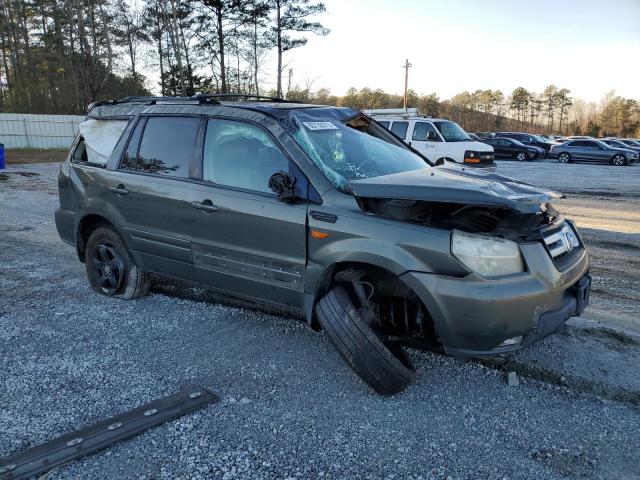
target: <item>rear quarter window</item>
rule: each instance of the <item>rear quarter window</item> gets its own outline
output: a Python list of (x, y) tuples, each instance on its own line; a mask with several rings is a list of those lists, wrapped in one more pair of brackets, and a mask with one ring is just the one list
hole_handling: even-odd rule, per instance
[(391, 131), (398, 136), (403, 139), (405, 139), (408, 128), (408, 122), (404, 121), (394, 121), (391, 127)]
[(71, 163), (80, 164), (88, 164), (88, 158), (85, 144), (84, 139), (80, 137), (76, 146), (75, 147), (71, 156)]

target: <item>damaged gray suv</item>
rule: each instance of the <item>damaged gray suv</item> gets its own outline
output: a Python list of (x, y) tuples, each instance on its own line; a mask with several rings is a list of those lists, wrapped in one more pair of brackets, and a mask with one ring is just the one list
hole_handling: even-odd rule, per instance
[(131, 97), (92, 105), (59, 175), (60, 208), (54, 214), (60, 238), (75, 247), (93, 290), (120, 299), (135, 299), (148, 293), (151, 273), (202, 285), (231, 297), (250, 301), (259, 307), (272, 307), (305, 317), (312, 329), (322, 330), (352, 369), (377, 392), (388, 396), (411, 384), (416, 374), (403, 347), (425, 347), (460, 357), (491, 355), (518, 350), (555, 331), (571, 316), (580, 315), (589, 301), (589, 258), (575, 225), (556, 211), (549, 202), (560, 195), (483, 170), (451, 165), (436, 167), (373, 119), (353, 109), (290, 103), (260, 98), (231, 101), (226, 96), (204, 95), (192, 97)]

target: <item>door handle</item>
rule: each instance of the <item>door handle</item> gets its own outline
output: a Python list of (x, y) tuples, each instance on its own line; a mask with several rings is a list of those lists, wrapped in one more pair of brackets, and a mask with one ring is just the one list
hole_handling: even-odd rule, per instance
[(195, 201), (191, 202), (192, 207), (205, 212), (216, 212), (218, 211), (218, 207), (214, 205), (213, 204), (210, 200), (207, 199), (201, 202), (197, 202)]
[(123, 184), (120, 184), (116, 187), (109, 187), (109, 191), (116, 194), (123, 195), (127, 195), (129, 192), (125, 187)]

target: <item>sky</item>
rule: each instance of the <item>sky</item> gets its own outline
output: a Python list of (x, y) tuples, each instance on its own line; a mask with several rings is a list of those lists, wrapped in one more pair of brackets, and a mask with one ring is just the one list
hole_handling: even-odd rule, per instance
[[(640, 98), (640, 0), (324, 0), (328, 12), (316, 18), (332, 31), (325, 37), (310, 35), (308, 44), (285, 54), (284, 60), (293, 71), (293, 83), (304, 87), (310, 82), (313, 90), (325, 87), (342, 96), (349, 87), (381, 89), (391, 93), (402, 93), (404, 85), (404, 62), (407, 58), (413, 66), (409, 70), (409, 87), (421, 94), (436, 92), (442, 100), (466, 90), (501, 89), (506, 95), (519, 86), (539, 93), (549, 84), (570, 89), (573, 96), (589, 101), (598, 101), (610, 88), (623, 97)], [(275, 63), (270, 57), (263, 76), (267, 83), (274, 84)]]

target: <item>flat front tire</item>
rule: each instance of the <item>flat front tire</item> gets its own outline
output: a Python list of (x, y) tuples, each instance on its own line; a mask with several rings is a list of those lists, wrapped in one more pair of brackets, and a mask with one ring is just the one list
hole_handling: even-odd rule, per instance
[(318, 302), (315, 311), (320, 322), (330, 341), (354, 372), (366, 383), (379, 394), (387, 396), (400, 392), (415, 381), (415, 372), (401, 346), (396, 344), (391, 347), (386, 346), (372, 328), (367, 324), (358, 311), (345, 288), (339, 287), (333, 289)]
[(98, 227), (90, 236), (87, 242), (85, 253), (85, 267), (90, 286), (97, 292), (107, 296), (125, 299), (133, 299), (142, 297), (148, 293), (150, 282), (150, 277), (148, 273), (143, 271), (132, 261), (131, 257), (117, 232), (109, 227)]

